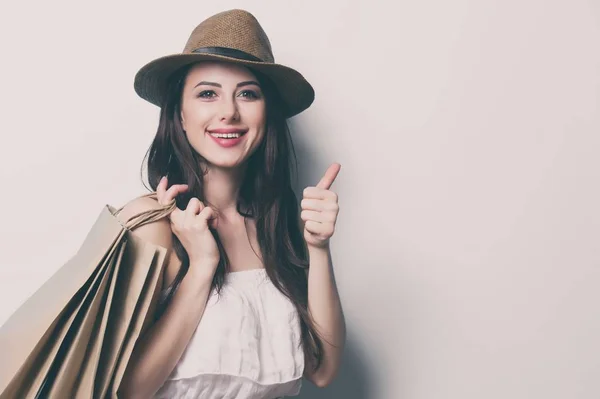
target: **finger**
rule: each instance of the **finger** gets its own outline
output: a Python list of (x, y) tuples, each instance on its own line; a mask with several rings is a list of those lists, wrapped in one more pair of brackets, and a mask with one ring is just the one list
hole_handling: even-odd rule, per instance
[(328, 200), (337, 203), (338, 199), (338, 194), (330, 190), (317, 187), (306, 187), (303, 192), (303, 198), (307, 199)]
[(330, 221), (330, 217), (326, 214), (322, 213), (318, 211), (303, 210), (300, 216), (303, 221), (314, 221), (320, 223), (324, 223)]
[(339, 205), (334, 201), (321, 200), (319, 199), (304, 198), (301, 202), (301, 209), (303, 210), (326, 211), (338, 211)]
[(327, 212), (315, 211), (303, 210), (301, 213), (301, 220), (306, 221), (312, 220), (321, 223), (335, 223), (337, 219), (337, 212)]
[(333, 235), (335, 228), (336, 227), (329, 223), (321, 223), (310, 220), (305, 222), (305, 228), (309, 233), (314, 234), (325, 236), (329, 236)]
[(319, 211), (323, 210), (323, 205), (324, 201), (320, 200), (307, 198), (303, 198), (300, 205), (302, 210), (310, 210)]
[(196, 218), (202, 219), (203, 223), (207, 225), (212, 228), (217, 228), (218, 224), (218, 214), (215, 209), (209, 206), (206, 206), (197, 216)]
[(333, 163), (327, 170), (325, 174), (321, 179), (319, 182), (316, 187), (325, 189), (329, 189), (333, 183), (337, 176), (342, 166), (338, 163)]
[(196, 216), (204, 209), (204, 205), (198, 198), (194, 197), (189, 200), (189, 201), (185, 211), (184, 225), (188, 226), (194, 224), (196, 221)]
[(160, 180), (158, 184), (156, 189), (158, 202), (162, 205), (162, 203), (161, 202), (165, 194), (167, 186), (167, 179), (164, 175)]
[(160, 205), (166, 205), (170, 203), (176, 196), (188, 189), (188, 184), (178, 184), (174, 185), (167, 190), (168, 184), (168, 178), (164, 175), (159, 182), (157, 186), (157, 199)]
[(183, 222), (185, 218), (185, 212), (176, 207), (169, 215), (169, 219), (171, 223), (171, 227), (174, 231), (179, 229), (180, 226), (183, 226)]
[(163, 197), (163, 201), (162, 205), (166, 205), (168, 204), (175, 199), (176, 196), (188, 190), (188, 185), (186, 184), (177, 184), (172, 186), (168, 189)]

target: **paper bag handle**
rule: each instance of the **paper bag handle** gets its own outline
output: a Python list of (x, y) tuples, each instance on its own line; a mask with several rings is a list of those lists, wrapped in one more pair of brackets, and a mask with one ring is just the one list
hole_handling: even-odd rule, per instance
[[(125, 226), (127, 229), (132, 230), (143, 225), (154, 222), (168, 216), (172, 212), (176, 209), (176, 202), (174, 198), (169, 204), (161, 206), (160, 208), (146, 210), (131, 217), (126, 221)], [(139, 196), (139, 198), (149, 197), (158, 200), (156, 191)], [(115, 216), (119, 214), (123, 210), (125, 206), (123, 206), (115, 211)]]

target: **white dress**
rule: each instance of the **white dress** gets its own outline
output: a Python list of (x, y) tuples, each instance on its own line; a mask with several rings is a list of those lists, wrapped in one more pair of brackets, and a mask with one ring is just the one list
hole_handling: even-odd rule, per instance
[(158, 399), (209, 399), (269, 399), (299, 395), (304, 367), (304, 356), (301, 346), (300, 318), (291, 301), (277, 290), (268, 277), (264, 268), (227, 273), (220, 296), (213, 290), (209, 297), (201, 320), (176, 367), (154, 397)]

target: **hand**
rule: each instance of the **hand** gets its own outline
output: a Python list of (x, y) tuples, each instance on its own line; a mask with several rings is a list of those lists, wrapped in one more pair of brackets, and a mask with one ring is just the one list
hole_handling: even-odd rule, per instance
[[(220, 256), (217, 244), (209, 228), (217, 229), (218, 219), (216, 211), (212, 208), (203, 204), (198, 198), (191, 198), (185, 210), (181, 210), (177, 208), (168, 215), (171, 223), (171, 229), (180, 241), (187, 253), (190, 261), (190, 265), (197, 264), (210, 265), (215, 271), (219, 262)], [(174, 185), (167, 189), (168, 186), (167, 177), (163, 177), (159, 183), (156, 190), (158, 201), (161, 205), (165, 205), (169, 203), (178, 195), (188, 189), (188, 185), (184, 184)]]
[(304, 238), (308, 247), (319, 248), (323, 248), (329, 245), (329, 241), (335, 230), (335, 225), (339, 211), (338, 198), (337, 194), (329, 189), (340, 171), (341, 165), (337, 163), (333, 163), (327, 170), (325, 174), (316, 187), (308, 187), (304, 189), (301, 204), (301, 219), (305, 222), (304, 227)]

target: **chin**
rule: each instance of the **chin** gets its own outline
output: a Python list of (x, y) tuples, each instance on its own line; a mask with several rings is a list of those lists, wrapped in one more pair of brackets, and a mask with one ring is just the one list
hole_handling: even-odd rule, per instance
[(222, 160), (214, 159), (207, 159), (208, 161), (209, 167), (213, 167), (225, 169), (235, 169), (241, 167), (245, 162), (245, 160), (229, 160), (231, 161), (220, 159)]

